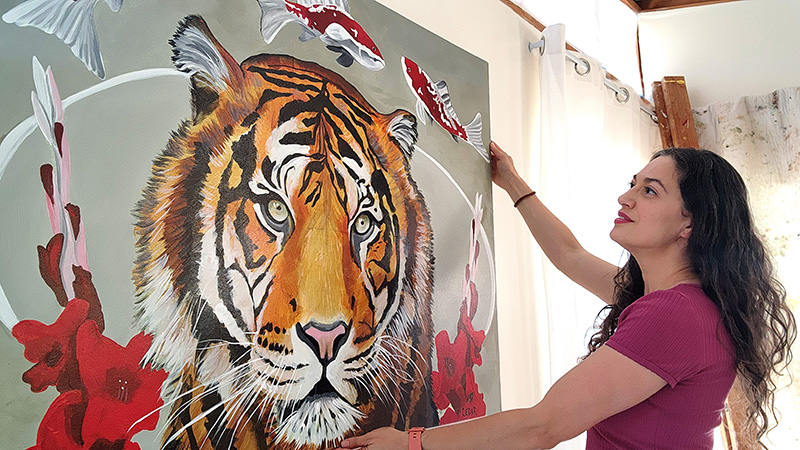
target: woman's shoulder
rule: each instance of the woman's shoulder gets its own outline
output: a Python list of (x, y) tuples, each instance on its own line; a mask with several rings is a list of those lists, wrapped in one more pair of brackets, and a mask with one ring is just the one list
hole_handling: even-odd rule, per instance
[(623, 319), (622, 315), (627, 316), (633, 314), (656, 314), (674, 318), (680, 318), (684, 321), (695, 322), (709, 322), (716, 323), (720, 316), (718, 308), (703, 290), (700, 284), (680, 284), (668, 289), (654, 291), (641, 297), (623, 311), (620, 319)]
[(663, 352), (665, 348), (681, 349), (679, 353), (688, 355), (697, 352), (696, 363), (704, 365), (732, 359), (734, 348), (729, 335), (722, 322), (719, 310), (700, 285), (684, 284), (667, 289), (652, 292), (638, 299), (621, 313), (617, 334), (629, 335), (628, 340), (642, 341), (640, 345), (647, 346), (657, 352)]
[(644, 295), (634, 303), (642, 302), (645, 303), (660, 303), (665, 299), (669, 299), (676, 302), (682, 302), (688, 304), (694, 304), (698, 306), (714, 306), (713, 302), (705, 292), (700, 284), (685, 283), (687, 284), (679, 284), (668, 289), (654, 291)]

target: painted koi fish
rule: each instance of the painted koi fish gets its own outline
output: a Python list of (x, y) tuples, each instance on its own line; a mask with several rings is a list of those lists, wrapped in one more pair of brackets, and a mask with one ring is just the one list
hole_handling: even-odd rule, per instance
[(450, 133), (456, 141), (460, 138), (474, 147), (485, 160), (489, 163), (489, 155), (482, 142), (482, 124), (480, 111), (477, 113), (474, 119), (469, 125), (462, 126), (452, 105), (447, 85), (444, 80), (434, 83), (431, 79), (418, 65), (408, 58), (402, 57), (402, 63), (406, 80), (417, 99), (416, 108), (418, 118), (423, 124), (427, 124), (426, 117), (437, 123)]
[[(101, 79), (105, 78), (105, 73), (93, 13), (95, 7), (99, 0), (28, 0), (5, 13), (2, 18), (6, 23), (15, 24), (21, 27), (30, 26), (37, 28), (49, 34), (53, 34), (65, 43), (71, 50), (85, 65), (91, 71)], [(118, 12), (122, 6), (123, 0), (105, 0), (112, 11)]]
[(347, 0), (258, 0), (262, 11), (261, 30), (265, 42), (269, 44), (285, 25), (292, 22), (299, 23), (304, 29), (299, 39), (302, 43), (318, 37), (332, 51), (340, 54), (336, 61), (344, 67), (350, 67), (354, 61), (371, 70), (382, 70), (385, 65), (382, 55), (373, 41), (358, 22), (350, 15)]

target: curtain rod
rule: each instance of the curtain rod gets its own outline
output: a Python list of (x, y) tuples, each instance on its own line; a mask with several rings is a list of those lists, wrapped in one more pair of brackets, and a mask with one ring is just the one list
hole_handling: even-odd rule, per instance
[[(604, 85), (609, 89), (615, 92), (615, 97), (618, 102), (624, 104), (631, 98), (630, 92), (626, 87), (618, 85), (604, 76)], [(581, 76), (587, 75), (591, 70), (591, 66), (587, 59), (577, 56), (570, 52), (566, 52), (566, 58), (574, 64), (575, 71)], [(539, 41), (528, 44), (528, 51), (533, 53), (534, 49), (538, 49), (540, 55), (544, 55), (545, 43), (545, 39), (543, 36)], [(641, 110), (649, 115), (654, 122), (658, 123), (658, 118), (654, 109), (645, 104), (640, 101), (639, 105)]]

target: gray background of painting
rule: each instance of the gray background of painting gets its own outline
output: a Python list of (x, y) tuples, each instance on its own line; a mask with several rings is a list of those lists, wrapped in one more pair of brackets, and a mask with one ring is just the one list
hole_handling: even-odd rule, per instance
[[(168, 42), (181, 18), (192, 13), (202, 15), (218, 40), (239, 62), (257, 53), (284, 53), (319, 63), (343, 75), (380, 111), (387, 113), (399, 107), (414, 112), (416, 102), (405, 82), (400, 62), (401, 55), (414, 59), (435, 81), (446, 78), (461, 122), (468, 123), (479, 110), (483, 117), (485, 145), (489, 139), (488, 67), (485, 62), (412, 23), (383, 6), (368, 0), (350, 0), (351, 11), (378, 45), (386, 61), (386, 69), (375, 73), (356, 65), (343, 69), (318, 39), (301, 45), (297, 38), (301, 31), (297, 24), (289, 24), (268, 47), (259, 33), (260, 10), (255, 0), (198, 1), (174, 0), (167, 2), (126, 0), (119, 13), (112, 13), (104, 2), (99, 2), (94, 13), (108, 79), (134, 70), (172, 66)], [(136, 331), (131, 325), (133, 289), (131, 274), (134, 244), (131, 211), (149, 174), (153, 157), (163, 149), (171, 132), (191, 112), (186, 78), (166, 77), (126, 84), (82, 100), (66, 110), (65, 127), (72, 151), (71, 201), (81, 207), (86, 227), (89, 262), (109, 326), (105, 334), (124, 345)], [(35, 246), (45, 244), (51, 235), (42, 189), (38, 179), (39, 166), (54, 159), (38, 129), (20, 148), (0, 181), (0, 281), (18, 317), (52, 323), (61, 310), (39, 275)], [(63, 99), (100, 82), (59, 40), (38, 30), (0, 22), (0, 105), (0, 133), (2, 137), (31, 114), (30, 93), (33, 88), (30, 59), (35, 54), (44, 66), (51, 65)], [(437, 330), (446, 329), (454, 336), (469, 241), (470, 209), (452, 184), (420, 153), (412, 160), (412, 173), (431, 210), (435, 238), (436, 278), (434, 319)], [(57, 393), (53, 387), (41, 394), (32, 394), (20, 375), (31, 366), (23, 357), (23, 348), (4, 327), (0, 334), (0, 448), (19, 449), (33, 445), (39, 422)], [(486, 163), (463, 141), (456, 143), (440, 126), (420, 126), (419, 146), (445, 166), (471, 201), (477, 191), (485, 194), (483, 225), (491, 244), (493, 237), (490, 175)], [(489, 414), (500, 410), (497, 340), (487, 253), (483, 251), (479, 266), (480, 308), (475, 323), (477, 329), (491, 320), (491, 329), (483, 350), (484, 365), (475, 369)], [(146, 448), (157, 448), (158, 433), (145, 431), (134, 439)], [(14, 7), (19, 1), (0, 0), (0, 14)]]

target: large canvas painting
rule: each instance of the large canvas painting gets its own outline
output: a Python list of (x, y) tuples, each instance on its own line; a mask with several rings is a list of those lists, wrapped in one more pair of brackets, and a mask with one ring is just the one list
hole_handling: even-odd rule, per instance
[(487, 64), (372, 0), (193, 0), (126, 2), (119, 0), (1, 0), (0, 44), (3, 110), (0, 117), (0, 303), (2, 363), (0, 375), (0, 431), (4, 448), (69, 449), (325, 449), (344, 439), (380, 427), (432, 427), (500, 411), (492, 231)]

